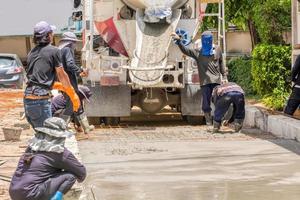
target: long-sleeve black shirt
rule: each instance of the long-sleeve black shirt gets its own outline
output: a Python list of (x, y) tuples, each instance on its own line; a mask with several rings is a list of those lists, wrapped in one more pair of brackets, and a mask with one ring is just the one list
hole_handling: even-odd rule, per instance
[(77, 66), (75, 62), (74, 50), (73, 50), (69, 47), (67, 46), (61, 49), (62, 58), (62, 61), (64, 69), (68, 75), (68, 76), (70, 80), (71, 84), (76, 91), (78, 91), (78, 83), (77, 78), (82, 71), (81, 67)]
[[(37, 152), (33, 153), (33, 157), (29, 165), (26, 163), (25, 158), (29, 152), (28, 148), (26, 152), (20, 159), (17, 168), (13, 176), (9, 191), (12, 199), (17, 200), (36, 200), (41, 199), (42, 194), (40, 190), (41, 184), (53, 177), (57, 176), (63, 172), (71, 173), (76, 177), (78, 182), (82, 182), (86, 176), (86, 170), (84, 166), (80, 163), (70, 151), (65, 148), (64, 153), (44, 152)], [(69, 185), (63, 184), (59, 187), (59, 191), (64, 192), (69, 188)]]
[(201, 52), (201, 50), (190, 49), (186, 47), (179, 42), (178, 41), (178, 45), (183, 54), (184, 54), (195, 59), (196, 63), (197, 63), (199, 76), (200, 80), (200, 86), (208, 84), (216, 83), (220, 84), (221, 82), (222, 76), (224, 77), (222, 78), (227, 78), (226, 75), (226, 70), (222, 60), (222, 54), (220, 48), (216, 47), (215, 50), (215, 55), (209, 56), (203, 56)]
[(292, 71), (291, 76), (292, 80), (295, 84), (300, 86), (300, 55), (298, 55), (294, 65), (292, 69)]

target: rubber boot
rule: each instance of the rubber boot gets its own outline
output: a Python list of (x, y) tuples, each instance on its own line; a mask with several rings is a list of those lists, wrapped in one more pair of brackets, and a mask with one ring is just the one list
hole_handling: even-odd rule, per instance
[(85, 114), (84, 113), (80, 115), (79, 114), (78, 119), (80, 124), (85, 134), (89, 134), (90, 132), (91, 131), (95, 129), (96, 128), (92, 125), (89, 125), (88, 119), (87, 118)]
[(208, 131), (209, 132), (214, 133), (218, 133), (220, 129), (221, 125), (221, 123), (214, 121), (213, 122), (213, 127), (209, 128)]
[(239, 132), (242, 128), (243, 127), (243, 123), (244, 119), (235, 119), (234, 122), (234, 128), (235, 132)]
[(211, 113), (204, 113), (206, 122), (206, 125), (211, 126), (212, 124), (212, 118)]

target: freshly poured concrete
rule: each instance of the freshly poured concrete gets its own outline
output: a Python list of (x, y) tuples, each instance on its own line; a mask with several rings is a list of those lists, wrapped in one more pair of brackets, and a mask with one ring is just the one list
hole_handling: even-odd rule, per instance
[(127, 128), (98, 130), (94, 139), (87, 141), (80, 141), (79, 146), (83, 161), (87, 167), (89, 175), (85, 183), (85, 190), (88, 194), (88, 199), (108, 200), (190, 200), (300, 200), (300, 157), (296, 154), (300, 152), (300, 144), (294, 141), (277, 139), (267, 135), (259, 135), (229, 134), (212, 136), (206, 133), (204, 129), (199, 127), (179, 126), (169, 126), (171, 127)]

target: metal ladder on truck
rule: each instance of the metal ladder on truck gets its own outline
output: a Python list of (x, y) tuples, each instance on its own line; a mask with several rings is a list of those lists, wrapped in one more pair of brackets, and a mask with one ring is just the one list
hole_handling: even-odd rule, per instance
[(218, 27), (217, 36), (218, 46), (220, 46), (222, 50), (223, 63), (227, 70), (226, 60), (227, 56), (226, 49), (227, 51), (226, 42), (226, 35), (225, 16), (225, 0), (200, 0), (201, 4), (204, 3), (208, 5), (211, 4), (218, 4), (218, 12), (216, 13), (206, 13), (206, 12), (201, 14), (202, 17), (217, 17), (218, 19)]

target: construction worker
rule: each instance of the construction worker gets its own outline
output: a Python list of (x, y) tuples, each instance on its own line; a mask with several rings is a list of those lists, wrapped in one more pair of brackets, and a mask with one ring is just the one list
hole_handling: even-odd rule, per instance
[[(60, 94), (52, 98), (51, 103), (51, 111), (53, 116), (61, 117), (59, 116), (64, 113), (64, 111), (66, 108), (66, 100), (64, 95)], [(94, 126), (90, 126), (86, 117), (81, 119), (79, 119), (73, 115), (72, 118), (74, 121), (76, 126), (76, 130), (80, 132), (82, 127), (85, 134), (86, 134), (90, 133), (88, 132), (94, 129)], [(90, 98), (92, 94), (89, 88), (85, 86), (79, 85), (78, 88), (79, 93), (78, 94), (82, 107), (83, 108), (84, 108), (84, 100), (88, 102), (89, 102), (89, 98)], [(78, 112), (79, 116), (86, 116), (84, 113), (84, 109), (81, 109)]]
[[(62, 37), (59, 44), (59, 49), (61, 49), (62, 53), (62, 58), (63, 66), (66, 72), (67, 73), (72, 85), (78, 95), (80, 95), (80, 93), (78, 87), (78, 77), (81, 76), (86, 76), (87, 72), (81, 67), (77, 66), (75, 62), (75, 54), (76, 42), (78, 42), (81, 40), (78, 40), (75, 34), (71, 32), (65, 32)], [(82, 104), (77, 112), (73, 112), (72, 106), (72, 102), (68, 96), (65, 96), (66, 102), (66, 106), (63, 113), (59, 116), (61, 117), (68, 123), (73, 115), (77, 118), (81, 125), (85, 125), (86, 126), (82, 126), (85, 132), (86, 133), (87, 133), (92, 130), (93, 130), (93, 126), (89, 126), (87, 118), (83, 111), (83, 107)]]
[(181, 41), (181, 37), (175, 33), (171, 34), (182, 52), (183, 53), (188, 56), (194, 58), (197, 63), (198, 68), (198, 72), (200, 80), (200, 84), (202, 92), (202, 99), (203, 97), (202, 105), (202, 109), (205, 115), (206, 123), (208, 125), (212, 125), (211, 108), (211, 102), (212, 92), (214, 88), (223, 82), (227, 82), (227, 77), (225, 67), (222, 61), (222, 53), (219, 47), (213, 45), (213, 36), (211, 32), (206, 31), (202, 34), (201, 41), (202, 46), (198, 49), (190, 49), (184, 46)]
[(86, 178), (86, 169), (64, 145), (66, 138), (72, 136), (72, 132), (67, 131), (67, 123), (61, 118), (52, 117), (44, 120), (44, 127), (36, 128), (35, 136), (29, 141), (29, 145), (25, 152), (20, 159), (16, 170), (12, 178), (9, 190), (9, 193), (12, 200), (63, 200), (63, 195), (68, 192), (76, 181), (81, 182)]
[(34, 128), (43, 126), (43, 122), (48, 118), (51, 117), (51, 113), (50, 92), (53, 86), (56, 79), (58, 79), (64, 87), (73, 98), (74, 102), (74, 110), (77, 110), (79, 99), (71, 85), (69, 79), (62, 66), (61, 53), (59, 49), (51, 45), (53, 38), (53, 32), (55, 28), (54, 26), (50, 26), (47, 22), (41, 21), (35, 25), (34, 30), (34, 35), (33, 40), (36, 46), (32, 49), (28, 55), (27, 66), (25, 68), (27, 79), (28, 79), (26, 88), (24, 94), (24, 103), (25, 115), (28, 121), (32, 126)]
[(237, 133), (238, 132), (242, 129), (243, 123), (245, 116), (245, 105), (244, 92), (242, 88), (238, 85), (236, 83), (230, 82), (215, 87), (213, 91), (212, 100), (214, 103), (215, 107), (213, 125), (213, 129), (210, 130), (215, 133), (219, 131), (222, 123), (222, 118), (223, 120), (224, 116), (229, 109), (231, 104), (233, 104), (234, 112), (233, 110), (233, 115), (232, 117), (234, 121), (234, 129)]
[(292, 69), (291, 78), (293, 85), (292, 92), (290, 96), (286, 106), (284, 110), (284, 113), (288, 115), (292, 116), (299, 107), (300, 103), (300, 56), (298, 55), (295, 63)]

